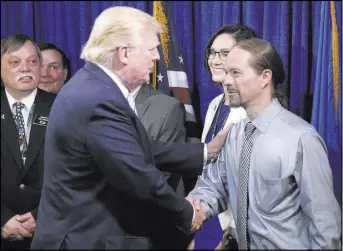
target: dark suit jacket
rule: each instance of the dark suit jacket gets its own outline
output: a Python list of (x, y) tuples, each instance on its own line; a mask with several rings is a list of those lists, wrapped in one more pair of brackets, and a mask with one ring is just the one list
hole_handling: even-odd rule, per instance
[[(148, 134), (152, 140), (157, 140), (163, 143), (186, 143), (185, 112), (184, 105), (177, 99), (164, 94), (154, 89), (149, 85), (145, 84), (140, 89), (135, 100), (136, 102), (137, 115), (144, 126)], [(181, 174), (165, 172), (165, 175), (168, 180), (169, 185), (181, 196), (185, 197), (183, 184), (181, 181)]]
[(46, 132), (44, 182), (38, 214), (38, 222), (31, 249), (56, 249), (60, 248), (73, 249), (148, 249), (153, 247), (153, 237), (162, 229), (150, 227), (150, 223), (155, 220), (154, 215), (157, 210), (176, 227), (186, 232), (190, 230), (193, 213), (192, 206), (186, 201), (177, 197), (171, 187), (167, 185), (160, 171), (155, 168), (158, 163), (164, 170), (175, 171), (202, 172), (203, 144), (188, 145), (184, 144), (166, 146), (156, 142), (151, 142), (142, 124), (130, 107), (117, 85), (96, 65), (89, 63), (80, 69), (60, 92), (55, 101), (50, 116), (50, 122)]
[[(164, 94), (154, 89), (149, 85), (145, 84), (140, 89), (137, 95), (136, 100), (137, 116), (139, 117), (151, 139), (166, 143), (186, 143), (185, 112), (184, 104), (177, 99)], [(177, 229), (171, 226), (167, 223), (163, 230), (154, 243), (157, 249), (186, 249), (192, 237), (186, 235)], [(168, 183), (178, 195), (181, 199), (185, 197), (184, 185), (181, 175), (178, 173), (174, 173), (164, 172), (166, 178)], [(164, 223), (162, 218), (159, 224)]]
[[(35, 104), (33, 120), (29, 137), (29, 143), (27, 157), (25, 167), (23, 164), (19, 147), (14, 119), (10, 108), (4, 88), (1, 88), (1, 227), (11, 218), (17, 214), (23, 214), (28, 212), (32, 213), (33, 217), (37, 219), (37, 211), (39, 203), (43, 178), (43, 171), (44, 141), (46, 126), (37, 124), (38, 118), (42, 116), (49, 117), (51, 107), (56, 95), (38, 89), (36, 97), (34, 102)], [(2, 245), (6, 242), (2, 240)]]

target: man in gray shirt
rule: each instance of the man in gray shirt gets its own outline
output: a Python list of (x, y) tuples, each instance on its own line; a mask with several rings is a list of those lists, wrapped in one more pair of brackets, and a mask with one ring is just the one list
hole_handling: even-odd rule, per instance
[(226, 210), (230, 202), (233, 214), (237, 227), (236, 231), (239, 249), (341, 249), (341, 210), (334, 196), (332, 180), (332, 174), (327, 155), (327, 150), (324, 142), (313, 126), (283, 107), (279, 101), (281, 96), (276, 90), (276, 85), (284, 82), (285, 74), (281, 58), (271, 44), (258, 38), (239, 42), (230, 52), (227, 58), (226, 65), (227, 76), (223, 86), (229, 90), (231, 107), (242, 106), (246, 109), (248, 118), (234, 125), (217, 161), (214, 165), (206, 169), (199, 178), (195, 187), (188, 196), (197, 208), (199, 202), (206, 209), (208, 217), (216, 215)]

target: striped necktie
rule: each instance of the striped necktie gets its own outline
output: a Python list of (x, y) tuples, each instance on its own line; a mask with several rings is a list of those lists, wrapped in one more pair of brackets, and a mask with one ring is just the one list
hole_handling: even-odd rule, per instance
[(248, 250), (249, 246), (249, 242), (247, 225), (248, 217), (248, 203), (249, 205), (248, 196), (248, 190), (249, 172), (251, 152), (253, 144), (252, 141), (252, 134), (256, 128), (251, 122), (248, 122), (245, 128), (245, 136), (240, 156), (238, 180), (238, 193), (237, 200), (238, 198), (237, 207), (237, 235), (239, 247), (240, 250)]

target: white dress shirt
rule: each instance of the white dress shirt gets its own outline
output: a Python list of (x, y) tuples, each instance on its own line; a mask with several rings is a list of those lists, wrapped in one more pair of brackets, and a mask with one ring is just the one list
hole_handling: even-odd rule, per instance
[(32, 123), (29, 124), (28, 122), (29, 114), (31, 110), (35, 100), (35, 98), (37, 94), (37, 89), (34, 90), (30, 95), (26, 97), (21, 100), (16, 100), (5, 88), (5, 91), (9, 104), (11, 110), (13, 115), (15, 115), (16, 112), (15, 105), (16, 102), (22, 102), (20, 103), (24, 104), (24, 108), (22, 109), (22, 113), (24, 120), (25, 134), (27, 145), (29, 144), (29, 137)]
[(97, 66), (103, 70), (114, 82), (119, 88), (132, 109), (136, 114), (137, 116), (137, 110), (135, 104), (135, 99), (141, 87), (142, 86), (140, 86), (130, 93), (126, 86), (125, 85), (119, 77), (114, 73), (104, 66), (97, 64)]

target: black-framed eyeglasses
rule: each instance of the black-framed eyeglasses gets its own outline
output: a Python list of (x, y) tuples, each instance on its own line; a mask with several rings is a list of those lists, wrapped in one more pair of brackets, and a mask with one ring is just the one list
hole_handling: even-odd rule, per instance
[(229, 51), (230, 50), (222, 50), (218, 51), (218, 52), (210, 48), (207, 48), (205, 52), (205, 56), (209, 59), (214, 59), (217, 54), (218, 54), (220, 60), (224, 61), (224, 59), (225, 61), (228, 55)]

